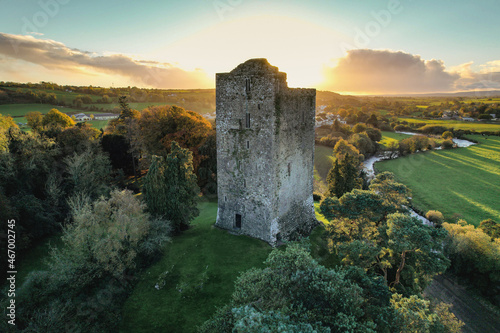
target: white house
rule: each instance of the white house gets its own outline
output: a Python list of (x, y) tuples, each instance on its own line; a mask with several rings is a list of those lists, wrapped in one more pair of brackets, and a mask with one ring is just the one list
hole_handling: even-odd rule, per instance
[(81, 113), (74, 115), (76, 121), (80, 122), (81, 121), (87, 121), (91, 120), (91, 118), (85, 114), (84, 113)]

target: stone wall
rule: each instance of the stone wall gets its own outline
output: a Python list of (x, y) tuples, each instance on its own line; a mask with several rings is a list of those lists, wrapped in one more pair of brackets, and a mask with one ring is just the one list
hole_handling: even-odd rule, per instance
[[(291, 89), (286, 86), (286, 73), (281, 73), (264, 59), (252, 59), (240, 65), (230, 73), (216, 74), (216, 111), (218, 170), (218, 213), (216, 225), (222, 228), (261, 239), (275, 245), (277, 239), (288, 239), (294, 234), (308, 232), (315, 221), (312, 197), (313, 187), (313, 169), (315, 94), (315, 89)], [(237, 225), (239, 219), (237, 215), (241, 216), (241, 226)]]

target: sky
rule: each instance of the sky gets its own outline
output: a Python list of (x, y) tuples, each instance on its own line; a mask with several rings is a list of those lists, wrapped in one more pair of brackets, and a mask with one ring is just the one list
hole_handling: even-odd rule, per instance
[(390, 94), (447, 92), (500, 89), (500, 26), (497, 22), (500, 11), (500, 1), (494, 0), (362, 0), (186, 0), (182, 1), (68, 0), (0, 0), (0, 81), (28, 82), (51, 81), (60, 84), (105, 86), (130, 86), (175, 89), (215, 87), (215, 73), (229, 71), (250, 58), (267, 58), (270, 63), (286, 73), (290, 87), (310, 87), (347, 94)]

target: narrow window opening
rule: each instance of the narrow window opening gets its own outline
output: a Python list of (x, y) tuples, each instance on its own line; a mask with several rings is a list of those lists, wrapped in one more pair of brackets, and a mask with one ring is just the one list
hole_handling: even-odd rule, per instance
[(250, 113), (246, 113), (246, 128), (250, 128)]
[(246, 141), (246, 144), (248, 150), (249, 148), (249, 141)]
[(224, 196), (224, 201), (227, 201), (227, 196)]
[(251, 88), (250, 79), (246, 78), (248, 79), (245, 79), (245, 87), (247, 95), (249, 92), (250, 94)]
[(258, 104), (258, 110), (262, 109), (261, 108), (260, 104)]
[(239, 229), (241, 229), (242, 220), (242, 216), (240, 214), (236, 214), (235, 217), (235, 227)]
[(246, 189), (246, 179), (244, 179), (244, 186)]
[(291, 163), (288, 163), (288, 177), (292, 176), (291, 175)]

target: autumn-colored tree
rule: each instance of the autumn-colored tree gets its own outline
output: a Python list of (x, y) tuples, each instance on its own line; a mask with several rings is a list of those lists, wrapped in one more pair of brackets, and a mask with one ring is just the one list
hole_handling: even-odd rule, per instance
[(499, 238), (500, 238), (500, 224), (496, 222), (492, 219), (487, 219), (482, 221), (481, 222), (479, 228), (480, 228), (487, 234), (494, 239)]
[(43, 128), (43, 124), (42, 122), (43, 118), (43, 114), (37, 111), (33, 111), (26, 114), (25, 117), (27, 120), (27, 125), (34, 131), (39, 131)]
[(13, 118), (8, 116), (4, 116), (0, 114), (0, 151), (6, 150), (8, 142), (7, 137), (7, 131), (11, 128), (18, 128), (17, 124), (13, 121)]
[(170, 150), (171, 142), (176, 141), (181, 147), (188, 148), (195, 148), (200, 146), (210, 133), (212, 129), (211, 124), (203, 117), (197, 113), (192, 111), (188, 111), (180, 107), (174, 106), (153, 106), (142, 111), (139, 123), (145, 147), (149, 154), (164, 155)]
[(75, 121), (74, 121), (67, 115), (63, 113), (56, 109), (51, 109), (47, 114), (43, 116), (42, 123), (43, 126), (49, 128), (62, 128), (62, 129), (73, 126), (75, 125)]

